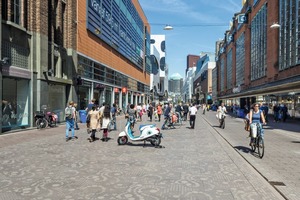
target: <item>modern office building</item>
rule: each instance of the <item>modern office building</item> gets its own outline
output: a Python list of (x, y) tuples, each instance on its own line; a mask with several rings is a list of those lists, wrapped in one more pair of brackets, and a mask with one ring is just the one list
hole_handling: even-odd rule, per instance
[[(271, 109), (274, 104), (287, 104), (291, 117), (300, 117), (300, 50), (299, 52), (300, 42), (299, 32), (300, 24), (300, 15), (298, 11), (300, 8), (300, 2), (296, 1), (282, 0), (278, 1), (256, 0), (245, 1), (240, 13), (234, 14), (234, 23), (230, 30), (226, 31), (226, 35), (223, 42), (219, 43), (220, 47), (217, 57), (217, 62), (218, 84), (217, 88), (218, 92), (218, 99), (224, 102), (228, 105), (233, 104), (238, 104), (242, 109), (245, 105), (249, 107), (253, 102), (267, 103)], [(274, 23), (280, 23), (275, 26)]]
[(165, 35), (151, 35), (151, 53), (150, 59), (151, 57), (152, 72), (150, 78), (150, 87), (154, 101), (162, 101), (167, 99), (168, 89), (168, 68), (166, 62), (166, 44)]
[(190, 68), (192, 68), (196, 66), (197, 65), (197, 61), (201, 58), (200, 57), (199, 55), (193, 55), (189, 54), (188, 56), (187, 54), (187, 63), (185, 73), (186, 76)]
[(175, 73), (170, 76), (169, 83), (169, 94), (170, 92), (175, 93), (179, 93), (179, 94), (181, 93), (181, 89), (183, 86), (183, 79), (179, 73)]
[(200, 58), (197, 63), (197, 68), (195, 74), (193, 85), (194, 90), (193, 92), (195, 96), (196, 100), (198, 104), (206, 103), (211, 104), (213, 103), (212, 98), (212, 92), (213, 84), (217, 84), (216, 83), (212, 81), (212, 71), (215, 67), (216, 66), (215, 57), (215, 53), (200, 53)]

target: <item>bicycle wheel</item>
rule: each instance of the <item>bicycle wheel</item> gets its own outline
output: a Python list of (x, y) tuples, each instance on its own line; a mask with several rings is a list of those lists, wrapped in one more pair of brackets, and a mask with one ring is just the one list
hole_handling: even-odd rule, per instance
[(224, 129), (225, 127), (225, 120), (223, 119), (221, 128)]
[(48, 125), (48, 123), (46, 119), (44, 118), (40, 118), (36, 121), (36, 125), (38, 129), (42, 129), (47, 127)]
[(257, 143), (258, 147), (257, 146), (258, 149), (258, 154), (260, 158), (263, 158), (264, 154), (264, 141), (260, 136), (258, 139), (258, 145)]
[(255, 137), (251, 142), (252, 142), (251, 148), (252, 152), (255, 152), (257, 144), (256, 139)]

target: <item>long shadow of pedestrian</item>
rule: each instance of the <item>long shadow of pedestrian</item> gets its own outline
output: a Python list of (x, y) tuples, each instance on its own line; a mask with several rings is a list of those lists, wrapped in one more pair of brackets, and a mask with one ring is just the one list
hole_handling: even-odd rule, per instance
[(235, 146), (234, 148), (245, 153), (251, 153), (252, 151), (250, 148), (242, 146)]

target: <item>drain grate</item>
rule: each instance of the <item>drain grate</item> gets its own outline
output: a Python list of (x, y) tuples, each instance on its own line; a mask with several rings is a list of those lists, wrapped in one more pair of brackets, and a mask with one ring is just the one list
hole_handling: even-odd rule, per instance
[(269, 181), (270, 184), (274, 186), (286, 186), (283, 182), (273, 181)]

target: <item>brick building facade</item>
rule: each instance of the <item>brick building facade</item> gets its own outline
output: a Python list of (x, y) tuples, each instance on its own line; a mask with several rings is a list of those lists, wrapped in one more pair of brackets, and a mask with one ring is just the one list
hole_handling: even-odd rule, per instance
[[(1, 92), (0, 97), (2, 101), (0, 112), (1, 123), (0, 132), (35, 126), (34, 113), (38, 111), (54, 111), (58, 116), (60, 121), (64, 121), (64, 109), (68, 101), (72, 100), (78, 103), (80, 109), (84, 109), (92, 98), (96, 99), (99, 104), (105, 102), (109, 104), (116, 103), (120, 107), (124, 107), (129, 103), (143, 103), (148, 101), (149, 96), (150, 66), (148, 58), (150, 54), (150, 27), (145, 15), (137, 0), (115, 1), (108, 1), (42, 0), (23, 0), (19, 1), (9, 0), (0, 0), (2, 22), (0, 26), (1, 64), (0, 84)], [(2, 58), (9, 58), (9, 63), (2, 62)]]
[(0, 83), (1, 91), (0, 98), (2, 101), (0, 112), (1, 120), (0, 132), (35, 126), (34, 121), (34, 113), (37, 111), (54, 111), (58, 116), (60, 121), (64, 121), (64, 109), (68, 100), (73, 100), (75, 96), (73, 84), (73, 78), (76, 73), (75, 69), (76, 47), (76, 27), (72, 25), (73, 19), (76, 19), (76, 0), (51, 0), (47, 1), (37, 0), (23, 0), (19, 1), (7, 0), (2, 0), (0, 4), (2, 21), (0, 28), (2, 34), (0, 38), (1, 52), (0, 51), (1, 58), (9, 58), (10, 62), (1, 66)]
[[(226, 31), (224, 41), (218, 43), (217, 64), (218, 83), (216, 88), (218, 100), (224, 102), (229, 106), (233, 104), (238, 104), (241, 108), (248, 107), (255, 102), (264, 103), (268, 104), (270, 109), (276, 104), (286, 104), (292, 117), (300, 117), (300, 86), (300, 52), (298, 51), (300, 39), (297, 32), (300, 26), (299, 15), (296, 10), (300, 8), (300, 1), (265, 1), (247, 0), (243, 6), (241, 12), (234, 15), (234, 23), (230, 30)], [(277, 30), (270, 27), (275, 21), (281, 25)], [(239, 17), (243, 17), (247, 21), (240, 21)], [(290, 15), (286, 14), (292, 11)]]

